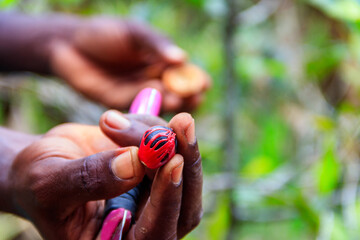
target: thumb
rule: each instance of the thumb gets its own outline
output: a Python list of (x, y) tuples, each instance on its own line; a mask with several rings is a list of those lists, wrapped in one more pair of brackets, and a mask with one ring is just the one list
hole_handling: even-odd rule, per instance
[(166, 41), (162, 42), (160, 42), (154, 43), (154, 50), (167, 62), (174, 64), (184, 63), (186, 61), (187, 57), (187, 55), (185, 51), (179, 47), (175, 45), (170, 42)]
[(121, 148), (117, 150), (102, 152), (77, 160), (69, 161), (63, 169), (61, 170), (63, 182), (62, 187), (63, 196), (69, 199), (70, 202), (77, 204), (81, 204), (88, 201), (112, 198), (130, 190), (140, 183), (144, 175), (144, 168), (138, 158), (138, 147), (129, 147), (127, 148)]

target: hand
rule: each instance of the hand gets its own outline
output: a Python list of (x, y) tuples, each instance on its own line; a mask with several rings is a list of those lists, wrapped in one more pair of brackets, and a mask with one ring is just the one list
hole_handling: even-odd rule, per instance
[[(12, 199), (17, 214), (27, 218), (32, 221), (46, 239), (94, 239), (100, 229), (104, 208), (104, 199), (108, 199), (124, 193), (138, 184), (144, 176), (144, 166), (137, 160), (137, 147), (118, 148), (115, 142), (123, 146), (137, 145), (144, 131), (154, 125), (167, 125), (164, 121), (157, 117), (134, 115), (122, 115), (115, 111), (111, 111), (104, 114), (100, 122), (101, 130), (114, 141), (112, 142), (102, 134), (98, 127), (75, 124), (64, 124), (53, 129), (19, 153), (12, 166), (9, 179)], [(180, 238), (190, 231), (198, 224), (201, 217), (201, 195), (202, 181), (201, 162), (196, 142), (193, 119), (188, 114), (179, 114), (172, 119), (169, 125), (173, 128), (178, 135), (179, 146), (177, 151), (182, 155), (177, 155), (161, 168), (155, 177), (151, 190), (151, 199), (144, 193), (143, 198), (147, 202), (140, 204), (136, 223), (127, 235), (128, 239), (155, 239)], [(162, 227), (166, 223), (167, 227), (166, 232)], [(150, 221), (150, 215), (156, 221)]]
[[(157, 171), (152, 183), (147, 191), (143, 192), (142, 199), (139, 205), (135, 223), (131, 228), (125, 239), (180, 239), (188, 233), (198, 225), (202, 216), (202, 171), (201, 158), (196, 141), (194, 119), (188, 114), (182, 113), (177, 115), (169, 122), (168, 126), (172, 128), (177, 135), (178, 145), (177, 154), (166, 164)], [(109, 111), (103, 115), (100, 124), (102, 131), (115, 142), (123, 146), (127, 145), (124, 139), (132, 138), (132, 144), (139, 145), (142, 134), (133, 134), (138, 129), (131, 127), (124, 127), (123, 121), (106, 121), (109, 115), (122, 116), (115, 111)], [(137, 115), (132, 115), (140, 119), (144, 117)]]
[(10, 13), (0, 13), (0, 20), (2, 24), (0, 30), (0, 71), (30, 71), (39, 73), (56, 75), (64, 79), (75, 89), (84, 95), (109, 107), (121, 109), (127, 109), (135, 96), (140, 90), (146, 87), (154, 87), (162, 92), (164, 100), (162, 105), (165, 112), (170, 111), (191, 110), (199, 104), (205, 90), (211, 85), (208, 77), (204, 74), (203, 88), (189, 96), (181, 97), (173, 92), (166, 90), (160, 78), (165, 68), (186, 62), (186, 53), (170, 41), (144, 24), (131, 21), (99, 17), (88, 19), (67, 15), (53, 14), (39, 17)]
[[(45, 239), (94, 239), (100, 227), (104, 209), (104, 199), (112, 198), (125, 192), (136, 186), (144, 177), (144, 168), (137, 157), (137, 147), (120, 148), (105, 136), (98, 127), (76, 124), (65, 124), (54, 128), (20, 152), (16, 157), (11, 167), (8, 182), (12, 198), (14, 213), (24, 217), (33, 222)], [(144, 120), (129, 117), (133, 126), (140, 131), (144, 131), (151, 125), (164, 123), (160, 118), (150, 117)], [(131, 136), (128, 141), (123, 139), (124, 143), (131, 144)]]
[(127, 109), (135, 96), (140, 90), (146, 87), (154, 87), (161, 91), (164, 97), (163, 106), (164, 111), (190, 110), (199, 104), (203, 93), (184, 98), (165, 90), (160, 78), (164, 69), (169, 66), (186, 62), (186, 53), (163, 36), (144, 24), (126, 20), (119, 20), (107, 18), (95, 18), (89, 20), (85, 20), (71, 32), (70, 36), (63, 38), (54, 38), (50, 46), (51, 55), (50, 59), (52, 71), (57, 75), (64, 79), (73, 87), (84, 95), (109, 107), (120, 109)]

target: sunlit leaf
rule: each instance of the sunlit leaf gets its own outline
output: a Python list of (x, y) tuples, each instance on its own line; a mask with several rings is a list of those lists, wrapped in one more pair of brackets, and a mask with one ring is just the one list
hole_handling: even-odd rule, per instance
[[(61, 121), (61, 119), (51, 118), (51, 112), (47, 111), (44, 104), (40, 100), (36, 92), (25, 90), (18, 92), (19, 106), (19, 110), (23, 119), (22, 120), (22, 124), (27, 126), (31, 132), (36, 133), (44, 133), (53, 127)], [(30, 88), (36, 88), (36, 82), (28, 80), (27, 85)], [(54, 108), (52, 112), (57, 112)]]
[(351, 239), (347, 230), (345, 226), (344, 227), (344, 222), (340, 215), (336, 215), (335, 218), (334, 225), (331, 230), (332, 230), (331, 236), (331, 240), (346, 240)]
[(209, 220), (208, 233), (208, 235), (206, 239), (212, 240), (225, 239), (226, 234), (229, 227), (230, 213), (229, 197), (224, 194), (220, 195), (219, 194), (216, 210)]
[(317, 128), (323, 131), (328, 131), (334, 129), (335, 125), (334, 121), (330, 118), (325, 116), (320, 116), (320, 115), (315, 117), (315, 124)]
[(273, 77), (277, 79), (283, 79), (285, 75), (286, 69), (284, 63), (276, 60), (277, 59), (266, 59), (265, 62), (268, 72), (269, 73), (271, 77)]
[(198, 7), (203, 7), (205, 2), (205, 0), (185, 0), (185, 1), (194, 6), (200, 8)]
[(335, 143), (331, 138), (325, 144), (324, 148), (324, 152), (317, 167), (316, 176), (317, 176), (319, 192), (324, 194), (334, 190), (338, 182), (338, 179), (340, 175), (340, 172), (341, 166), (337, 157)]
[(273, 162), (274, 162), (270, 157), (266, 156), (258, 156), (250, 160), (250, 162), (244, 167), (242, 172), (243, 176), (247, 177), (256, 178), (261, 176), (270, 172), (274, 169), (274, 165)]
[(18, 3), (18, 0), (0, 0), (0, 9), (4, 9), (13, 7), (14, 6)]
[(250, 223), (244, 223), (239, 234), (240, 238), (238, 239), (251, 240), (266, 240), (270, 239), (283, 240), (299, 240), (312, 239), (310, 233), (308, 226), (300, 219), (285, 219), (281, 221), (262, 222)]
[(320, 227), (320, 220), (318, 212), (316, 210), (302, 193), (298, 191), (296, 197), (294, 201), (294, 204), (299, 214), (303, 219), (307, 223), (314, 233), (317, 233)]
[(359, 1), (355, 0), (309, 0), (311, 3), (319, 7), (323, 10), (329, 15), (336, 18), (349, 21), (359, 21), (360, 19), (360, 5)]
[(58, 6), (60, 6), (64, 8), (74, 7), (77, 6), (83, 2), (82, 0), (51, 0), (50, 2), (57, 5)]

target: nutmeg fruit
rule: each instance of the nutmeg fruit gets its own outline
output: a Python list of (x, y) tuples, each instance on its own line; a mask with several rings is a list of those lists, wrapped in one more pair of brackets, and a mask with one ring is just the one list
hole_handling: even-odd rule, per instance
[(175, 155), (176, 151), (177, 144), (176, 135), (174, 131), (170, 128), (162, 126), (154, 126), (147, 130), (144, 134), (141, 141), (139, 148), (138, 155), (141, 162), (147, 167), (151, 169), (155, 169), (160, 167), (166, 163)]

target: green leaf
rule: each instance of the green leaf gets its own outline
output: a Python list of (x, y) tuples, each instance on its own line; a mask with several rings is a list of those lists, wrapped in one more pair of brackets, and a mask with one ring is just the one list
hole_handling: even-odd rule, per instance
[(360, 20), (360, 5), (359, 1), (353, 0), (310, 0), (308, 1), (321, 9), (330, 16), (341, 20), (351, 21), (355, 22)]
[[(47, 109), (44, 103), (40, 100), (38, 95), (34, 91), (30, 91), (24, 88), (23, 90), (19, 91), (15, 97), (17, 98), (20, 112), (22, 116), (23, 120), (22, 124), (32, 132), (35, 133), (45, 133), (50, 129), (58, 124), (62, 123), (63, 119), (59, 118), (61, 116), (53, 115), (57, 117), (51, 117), (51, 114), (56, 112), (56, 108)], [(37, 87), (38, 82), (29, 79), (26, 83), (26, 85), (29, 89)]]
[(257, 178), (262, 176), (266, 174), (271, 172), (274, 168), (273, 160), (268, 156), (262, 155), (261, 155), (252, 159), (243, 169), (243, 176), (254, 178)]
[(334, 129), (335, 125), (334, 121), (330, 118), (325, 116), (316, 116), (315, 119), (315, 124), (317, 128), (323, 131), (329, 131)]
[(344, 222), (342, 218), (340, 216), (336, 215), (335, 214), (335, 219), (334, 224), (331, 230), (332, 230), (331, 240), (346, 240), (351, 239), (347, 230), (345, 226), (344, 227)]
[(229, 227), (230, 219), (230, 215), (231, 211), (230, 206), (229, 196), (225, 194), (223, 194), (218, 197), (218, 204), (216, 208), (216, 212), (210, 217), (209, 222), (208, 231), (208, 235), (206, 239), (212, 240), (225, 239), (226, 233), (227, 235), (227, 230)]
[(205, 2), (205, 0), (186, 0), (186, 2), (193, 6), (198, 8), (202, 8), (204, 6)]
[(313, 233), (317, 233), (319, 231), (320, 225), (320, 221), (319, 214), (316, 210), (311, 204), (309, 200), (301, 192), (297, 192), (297, 195), (294, 201), (294, 204), (300, 215), (304, 221), (308, 223)]
[(14, 6), (18, 3), (18, 0), (0, 0), (0, 9), (4, 9), (13, 7)]
[(78, 6), (79, 5), (84, 1), (81, 0), (51, 0), (50, 3), (55, 4), (57, 6), (67, 9)]
[(286, 71), (286, 69), (283, 62), (281, 62), (275, 59), (267, 58), (269, 59), (265, 59), (265, 62), (269, 75), (278, 79), (283, 79), (285, 75)]
[(309, 228), (306, 223), (300, 219), (296, 218), (294, 219), (288, 219), (280, 221), (261, 222), (261, 221), (253, 223), (246, 222), (242, 223), (241, 232), (235, 239), (248, 240), (266, 240), (270, 239), (283, 240), (305, 240), (312, 239), (310, 233)]
[(320, 162), (317, 168), (316, 174), (318, 182), (318, 189), (320, 193), (324, 194), (329, 193), (329, 192), (334, 190), (338, 182), (338, 179), (340, 175), (340, 170), (341, 166), (337, 158), (336, 152), (335, 141), (331, 139), (326, 142), (325, 143), (323, 156), (321, 157)]

